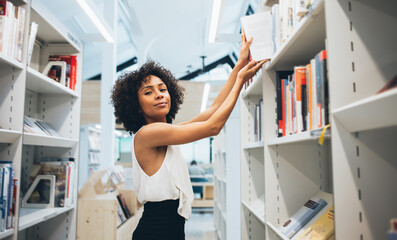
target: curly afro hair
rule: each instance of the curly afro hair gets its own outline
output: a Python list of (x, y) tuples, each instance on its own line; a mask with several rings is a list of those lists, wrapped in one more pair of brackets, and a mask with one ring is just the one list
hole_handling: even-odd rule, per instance
[(121, 75), (118, 79), (113, 87), (111, 95), (111, 101), (114, 106), (114, 112), (117, 123), (122, 123), (125, 128), (130, 134), (135, 133), (143, 126), (147, 123), (141, 111), (141, 107), (139, 102), (137, 93), (143, 82), (145, 82), (149, 80), (148, 76), (153, 75), (158, 77), (166, 84), (171, 100), (171, 107), (169, 112), (166, 117), (167, 123), (172, 123), (180, 106), (183, 102), (184, 94), (184, 88), (177, 83), (177, 80), (170, 71), (166, 69), (159, 64), (151, 60), (144, 64), (137, 70)]

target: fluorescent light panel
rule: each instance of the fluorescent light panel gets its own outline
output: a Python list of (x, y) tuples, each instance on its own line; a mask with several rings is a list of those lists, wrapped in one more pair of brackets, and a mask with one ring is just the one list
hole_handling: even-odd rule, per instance
[(114, 40), (112, 36), (109, 33), (101, 22), (96, 15), (89, 6), (85, 0), (76, 0), (77, 2), (84, 11), (88, 16), (97, 28), (108, 42), (114, 42)]
[(220, 15), (222, 3), (222, 0), (213, 0), (212, 14), (211, 19), (209, 35), (209, 42), (215, 42), (217, 36), (218, 26)]

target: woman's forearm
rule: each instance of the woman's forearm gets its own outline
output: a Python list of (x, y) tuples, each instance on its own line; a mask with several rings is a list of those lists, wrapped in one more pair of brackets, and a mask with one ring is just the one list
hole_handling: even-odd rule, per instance
[(236, 103), (243, 85), (242, 81), (236, 81), (226, 98), (220, 106), (208, 120), (209, 123), (212, 127), (214, 130), (216, 136), (220, 131), (226, 122), (230, 115)]
[(213, 112), (215, 112), (221, 105), (225, 100), (233, 87), (237, 78), (237, 75), (240, 70), (244, 67), (244, 65), (240, 63), (237, 63), (233, 69), (227, 81), (218, 94), (213, 103), (211, 106), (212, 109), (213, 107)]

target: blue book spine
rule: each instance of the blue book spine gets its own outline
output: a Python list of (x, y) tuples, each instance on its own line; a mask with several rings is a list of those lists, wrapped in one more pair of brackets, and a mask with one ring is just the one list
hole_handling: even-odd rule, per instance
[(0, 167), (0, 217), (1, 215), (0, 222), (0, 231), (3, 231), (1, 225), (2, 227), (3, 217), (3, 210), (2, 212), (3, 206), (2, 200), (3, 198), (3, 184), (4, 172), (4, 168), (2, 167)]

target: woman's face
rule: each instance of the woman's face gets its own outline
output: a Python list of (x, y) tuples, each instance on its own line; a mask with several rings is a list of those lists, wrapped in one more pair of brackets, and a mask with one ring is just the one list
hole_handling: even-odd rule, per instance
[(147, 77), (147, 81), (142, 83), (142, 84), (138, 91), (138, 98), (141, 108), (142, 113), (146, 120), (147, 124), (155, 122), (166, 122), (166, 116), (170, 110), (171, 106), (170, 97), (166, 84), (162, 80), (156, 76), (151, 75)]

